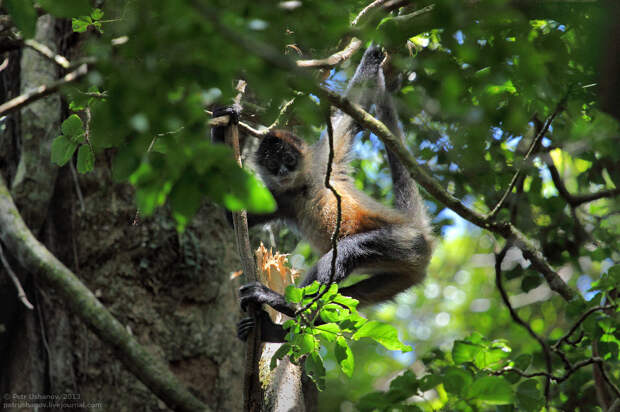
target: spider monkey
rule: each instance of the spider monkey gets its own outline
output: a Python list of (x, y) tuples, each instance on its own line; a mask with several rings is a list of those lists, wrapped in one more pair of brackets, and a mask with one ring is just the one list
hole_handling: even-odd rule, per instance
[[(387, 155), (393, 182), (395, 208), (389, 208), (357, 189), (349, 173), (350, 152), (354, 137), (361, 129), (353, 119), (342, 113), (332, 116), (334, 148), (334, 157), (330, 182), (341, 196), (341, 223), (337, 246), (336, 271), (332, 281), (340, 282), (355, 271), (373, 275), (357, 283), (339, 290), (341, 294), (358, 299), (362, 305), (385, 301), (422, 280), (432, 253), (433, 243), (430, 222), (416, 184), (393, 153), (387, 149)], [(316, 265), (310, 269), (301, 283), (302, 287), (317, 281), (326, 285), (330, 279), (332, 255), (331, 238), (336, 225), (337, 207), (336, 198), (324, 184), (329, 148), (326, 136), (312, 146), (288, 131), (276, 130), (268, 134), (261, 142), (254, 156), (258, 172), (277, 202), (277, 211), (271, 214), (248, 216), (249, 225), (255, 225), (279, 218), (299, 230), (301, 234), (322, 256)], [(347, 97), (368, 111), (373, 104), (377, 116), (395, 135), (404, 140), (392, 98), (386, 88), (382, 67), (384, 55), (380, 48), (371, 46), (365, 53), (345, 92)], [(296, 308), (281, 295), (258, 282), (253, 282), (240, 287), (240, 303), (244, 310), (250, 302), (268, 305), (289, 316), (294, 316)], [(274, 323), (262, 310), (261, 335), (263, 341), (283, 343), (286, 330)], [(254, 318), (247, 318), (238, 323), (238, 336), (244, 341), (255, 324)], [(238, 120), (235, 110), (229, 107), (215, 111), (214, 117), (230, 113), (232, 121)], [(213, 130), (214, 141), (222, 141), (224, 130), (222, 126)]]

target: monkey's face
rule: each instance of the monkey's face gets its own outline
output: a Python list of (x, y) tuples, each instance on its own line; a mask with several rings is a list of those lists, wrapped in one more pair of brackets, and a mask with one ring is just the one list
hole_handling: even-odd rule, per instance
[(274, 132), (263, 139), (255, 155), (258, 171), (269, 189), (275, 192), (281, 192), (289, 190), (296, 187), (299, 183), (300, 173), (302, 162), (302, 152), (305, 143), (289, 133), (283, 132)]

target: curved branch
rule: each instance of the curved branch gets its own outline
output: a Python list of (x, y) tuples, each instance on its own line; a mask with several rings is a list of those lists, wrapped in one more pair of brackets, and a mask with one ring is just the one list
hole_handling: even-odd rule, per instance
[(620, 188), (608, 189), (602, 190), (598, 192), (581, 194), (571, 194), (566, 187), (554, 162), (549, 153), (544, 153), (542, 157), (543, 160), (546, 164), (551, 176), (553, 183), (561, 197), (569, 203), (573, 208), (602, 198), (611, 198), (620, 195)]
[(360, 21), (366, 17), (370, 11), (382, 5), (388, 1), (389, 0), (375, 0), (364, 8), (358, 14), (351, 23), (352, 27), (358, 25)]
[(13, 201), (3, 178), (0, 175), (0, 239), (21, 265), (51, 286), (62, 298), (72, 312), (76, 315), (104, 342), (112, 348), (123, 365), (173, 410), (182, 411), (210, 411), (208, 407), (188, 391), (178, 379), (165, 365), (146, 350), (129, 334), (125, 328), (103, 305), (75, 274), (46, 249), (33, 235), (23, 221)]

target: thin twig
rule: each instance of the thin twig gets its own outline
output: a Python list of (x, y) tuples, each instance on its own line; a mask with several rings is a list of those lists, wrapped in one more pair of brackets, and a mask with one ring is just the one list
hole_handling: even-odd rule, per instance
[(326, 58), (320, 59), (299, 60), (295, 61), (298, 67), (309, 68), (320, 68), (327, 69), (332, 68), (351, 57), (362, 45), (362, 41), (356, 37), (352, 37), (350, 41), (345, 48), (337, 52)]
[[(267, 135), (269, 129), (267, 129), (260, 131), (252, 127), (245, 123), (240, 121), (238, 124), (239, 128), (243, 130), (246, 133), (250, 135), (261, 139)], [(229, 123), (229, 119), (228, 115), (210, 119), (208, 123), (210, 126), (225, 125)], [(211, 116), (213, 115), (213, 112), (205, 109), (205, 113)]]
[(552, 345), (551, 349), (556, 350), (561, 346), (564, 342), (569, 343), (569, 338), (587, 318), (591, 314), (598, 311), (604, 311), (610, 309), (616, 308), (616, 305), (606, 305), (604, 306), (599, 306), (593, 307), (583, 313), (580, 317), (566, 334), (559, 339), (554, 345)]
[(285, 114), (295, 101), (296, 97), (293, 97), (293, 98), (286, 102), (282, 107), (279, 112), (277, 117), (274, 121), (268, 128), (268, 130), (273, 130), (278, 127), (279, 127), (282, 120)]
[(64, 85), (77, 81), (86, 75), (88, 71), (88, 66), (84, 63), (74, 71), (67, 74), (59, 80), (48, 85), (42, 85), (34, 89), (12, 99), (0, 105), (0, 116), (5, 115), (33, 102), (58, 91)]
[(334, 155), (333, 128), (331, 120), (330, 111), (328, 108), (327, 113), (327, 132), (329, 145), (329, 149), (324, 186), (333, 193), (336, 199), (337, 211), (335, 227), (331, 238), (332, 254), (329, 281), (324, 287), (311, 301), (295, 313), (296, 316), (304, 312), (320, 299), (329, 289), (334, 280), (336, 270), (337, 254), (337, 246), (341, 223), (342, 215), (342, 200), (341, 196), (331, 184), (330, 181), (331, 177)]
[(85, 107), (84, 111), (86, 118), (85, 126), (84, 130), (85, 130), (84, 134), (85, 140), (87, 143), (92, 153), (94, 159), (95, 155), (95, 151), (90, 139), (90, 124), (92, 119), (91, 112), (89, 107)]
[[(527, 373), (517, 368), (509, 367), (496, 371), (490, 372), (494, 375), (501, 375), (512, 372), (517, 374), (522, 377), (528, 378), (537, 377), (545, 377), (548, 381), (552, 380), (558, 383), (564, 382), (577, 371), (582, 368), (594, 364), (603, 365), (604, 361), (598, 357), (592, 357), (576, 363), (569, 368), (567, 370), (562, 376), (556, 376), (550, 373), (541, 371), (531, 373)], [(620, 392), (616, 386), (610, 381), (608, 376), (604, 372), (603, 374), (604, 378), (617, 395), (620, 396)]]
[(582, 194), (571, 194), (566, 187), (554, 162), (549, 153), (544, 153), (542, 157), (543, 160), (546, 164), (551, 176), (553, 183), (561, 197), (569, 203), (573, 208), (602, 198), (614, 197), (620, 194), (620, 188), (608, 189), (602, 190), (598, 192)]
[(86, 210), (83, 195), (80, 187), (78, 178), (77, 173), (73, 164), (73, 161), (69, 161), (69, 163), (70, 169), (76, 190), (76, 193), (80, 204), (80, 208), (83, 213)]
[(13, 271), (10, 265), (3, 252), (2, 246), (0, 243), (0, 259), (9, 277), (13, 282), (18, 294), (18, 297), (23, 304), (30, 310), (34, 310), (34, 307), (29, 300), (17, 276)]
[[(529, 161), (532, 154), (536, 152), (542, 139), (547, 132), (552, 122), (559, 113), (563, 110), (565, 101), (566, 98), (563, 98), (554, 111), (546, 120), (543, 126), (534, 138), (531, 143), (526, 154), (523, 159), (524, 164)], [(495, 207), (490, 211), (486, 217), (488, 219), (493, 219), (501, 209), (509, 195), (512, 191), (517, 181), (523, 173), (523, 167), (519, 167), (511, 180), (509, 185)]]
[(48, 46), (33, 39), (24, 39), (24, 45), (34, 50), (53, 62), (65, 69), (68, 69), (72, 66), (68, 59), (63, 56), (52, 51)]
[(542, 349), (545, 360), (547, 373), (546, 377), (544, 394), (545, 393), (546, 404), (548, 405), (550, 398), (550, 380), (552, 376), (552, 371), (551, 352), (549, 347), (543, 338), (536, 334), (527, 322), (520, 318), (515, 309), (513, 308), (503, 284), (501, 273), (501, 265), (507, 252), (511, 245), (511, 242), (507, 242), (503, 248), (495, 257), (495, 262), (496, 284), (504, 303), (507, 307), (514, 322), (520, 325), (538, 342)]
[(375, 0), (364, 8), (358, 14), (354, 19), (350, 25), (355, 26), (359, 24), (360, 20), (366, 16), (371, 10), (386, 3), (389, 0)]

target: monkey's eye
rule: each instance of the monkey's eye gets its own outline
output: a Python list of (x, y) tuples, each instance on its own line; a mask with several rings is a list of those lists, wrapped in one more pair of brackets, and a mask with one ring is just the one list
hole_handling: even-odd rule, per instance
[(286, 153), (285, 155), (284, 153), (283, 160), (284, 164), (289, 167), (294, 167), (296, 164), (296, 159), (293, 155)]

